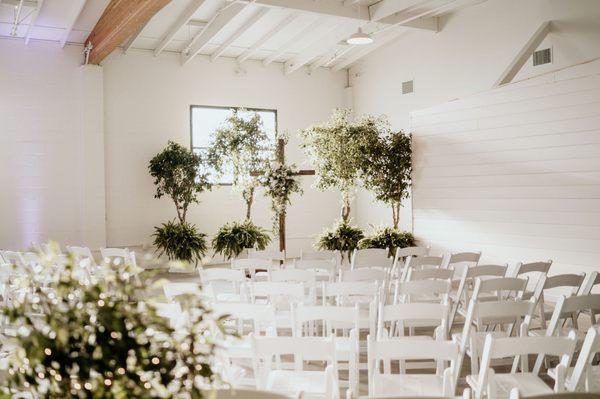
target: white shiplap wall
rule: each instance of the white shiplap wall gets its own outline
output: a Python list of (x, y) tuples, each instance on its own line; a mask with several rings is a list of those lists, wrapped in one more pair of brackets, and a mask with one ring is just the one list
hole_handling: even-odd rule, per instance
[(552, 259), (555, 263), (550, 273), (582, 272), (600, 268), (600, 59), (423, 110), (411, 113), (411, 124), (414, 137), (413, 217), (415, 235), (436, 251), (482, 250), (484, 262), (514, 263), (520, 261)]

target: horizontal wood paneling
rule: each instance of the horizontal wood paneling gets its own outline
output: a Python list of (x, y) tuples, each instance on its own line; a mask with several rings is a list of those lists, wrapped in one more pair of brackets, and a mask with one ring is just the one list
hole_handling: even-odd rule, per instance
[(414, 140), (413, 204), (414, 231), (417, 237), (433, 247), (433, 251), (481, 250), (484, 262), (510, 262), (554, 259), (553, 272), (576, 272), (600, 269), (600, 60), (523, 82), (517, 83), (413, 113), (410, 118)]

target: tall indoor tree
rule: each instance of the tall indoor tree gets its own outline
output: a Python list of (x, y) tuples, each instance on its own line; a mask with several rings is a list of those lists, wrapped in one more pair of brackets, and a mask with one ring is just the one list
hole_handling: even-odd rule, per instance
[(227, 118), (226, 123), (214, 132), (207, 156), (208, 163), (221, 177), (227, 170), (231, 170), (233, 188), (241, 192), (246, 205), (246, 219), (250, 220), (255, 191), (260, 184), (260, 177), (254, 172), (267, 170), (272, 157), (273, 143), (269, 143), (269, 138), (263, 127), (263, 123), (259, 114), (255, 112), (249, 112), (244, 110), (234, 109), (231, 115)]
[(315, 187), (320, 190), (337, 189), (341, 192), (342, 202), (341, 218), (344, 222), (348, 222), (350, 218), (351, 203), (361, 172), (361, 150), (363, 146), (364, 128), (363, 124), (351, 121), (351, 111), (346, 109), (336, 109), (328, 122), (301, 130), (299, 134), (302, 141), (301, 145), (316, 171)]
[(154, 244), (160, 254), (165, 254), (171, 259), (190, 261), (199, 260), (205, 253), (207, 248), (206, 235), (197, 231), (196, 227), (186, 221), (187, 213), (189, 205), (200, 202), (197, 195), (211, 187), (207, 174), (200, 171), (203, 159), (189, 149), (177, 143), (169, 141), (167, 147), (150, 160), (148, 168), (156, 187), (155, 198), (160, 198), (166, 195), (171, 198), (176, 208), (177, 220), (170, 221), (155, 229), (154, 238)]

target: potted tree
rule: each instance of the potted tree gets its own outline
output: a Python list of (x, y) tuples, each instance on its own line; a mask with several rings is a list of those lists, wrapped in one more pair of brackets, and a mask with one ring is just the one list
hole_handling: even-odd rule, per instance
[(266, 230), (254, 224), (251, 219), (251, 213), (255, 192), (260, 185), (260, 175), (255, 172), (267, 170), (271, 156), (269, 148), (273, 146), (263, 128), (261, 117), (256, 112), (250, 113), (244, 110), (234, 109), (224, 125), (214, 132), (208, 152), (207, 157), (208, 164), (221, 176), (230, 168), (233, 189), (240, 192), (245, 203), (246, 217), (243, 222), (230, 222), (220, 228), (212, 242), (215, 253), (220, 253), (228, 259), (237, 256), (246, 248), (255, 248), (263, 251), (271, 240)]
[(392, 211), (392, 227), (376, 227), (371, 234), (359, 243), (359, 248), (388, 248), (391, 255), (395, 253), (395, 249), (415, 245), (414, 236), (409, 232), (399, 230), (401, 200), (408, 198), (411, 184), (412, 158), (411, 135), (400, 131), (393, 131), (388, 121), (385, 117), (376, 118), (368, 115), (364, 120), (372, 128), (364, 130), (365, 137), (364, 141), (365, 144), (361, 152), (362, 160), (360, 164), (362, 182), (365, 188), (373, 193), (376, 199), (388, 205)]
[(315, 187), (320, 190), (335, 189), (340, 190), (342, 203), (341, 218), (331, 229), (325, 230), (317, 240), (317, 247), (321, 249), (338, 250), (342, 252), (342, 256), (354, 250), (362, 235), (362, 230), (351, 225), (350, 220), (351, 202), (361, 173), (362, 151), (364, 136), (364, 130), (370, 126), (363, 125), (362, 121), (354, 122), (350, 120), (351, 110), (337, 109), (327, 123), (310, 127), (299, 132), (302, 141), (301, 145), (316, 171)]
[(198, 194), (211, 187), (206, 174), (199, 172), (200, 166), (203, 161), (200, 156), (194, 153), (189, 149), (177, 143), (169, 141), (166, 148), (150, 160), (148, 168), (156, 187), (155, 199), (166, 195), (171, 198), (175, 206), (177, 218), (167, 222), (155, 228), (154, 236), (154, 244), (160, 256), (165, 253), (170, 260), (180, 260), (197, 263), (205, 254), (207, 249), (206, 235), (197, 231), (196, 227), (186, 221), (189, 204), (198, 203)]

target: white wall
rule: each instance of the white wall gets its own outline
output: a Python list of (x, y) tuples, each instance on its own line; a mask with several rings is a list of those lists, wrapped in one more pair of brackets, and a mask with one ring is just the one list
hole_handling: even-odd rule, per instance
[(590, 271), (599, 267), (600, 246), (600, 60), (514, 84), (412, 113), (411, 122), (416, 147), (413, 195), (414, 233), (431, 245), (434, 251), (481, 250), (487, 262), (514, 264), (519, 261), (550, 259), (554, 260), (553, 273), (569, 273)]
[[(546, 20), (553, 20), (553, 30), (539, 48), (553, 47), (554, 63), (534, 68), (528, 63), (515, 80), (571, 65), (600, 56), (600, 2), (593, 0), (488, 0), (461, 10), (442, 19), (442, 31), (438, 33), (417, 31), (404, 34), (394, 43), (377, 50), (351, 70), (350, 75), (354, 93), (354, 106), (356, 113), (387, 114), (396, 128), (409, 129), (409, 116), (410, 112), (491, 88), (502, 72), (540, 24)], [(358, 196), (358, 220), (363, 225), (391, 222), (391, 212), (375, 202), (369, 194), (361, 191)], [(411, 209), (409, 200), (403, 209), (402, 224), (404, 228), (411, 229)], [(414, 79), (415, 93), (401, 96), (401, 82)]]
[[(104, 80), (107, 200), (107, 229), (108, 245), (150, 245), (154, 226), (175, 217), (173, 206), (169, 199), (153, 199), (154, 187), (147, 171), (148, 160), (166, 146), (168, 140), (174, 140), (186, 146), (190, 146), (190, 105), (240, 106), (277, 109), (279, 129), (290, 133), (290, 142), (286, 149), (287, 160), (301, 167), (310, 166), (303, 163), (304, 157), (298, 147), (297, 130), (326, 120), (334, 108), (344, 105), (345, 72), (334, 74), (327, 71), (318, 71), (310, 76), (301, 71), (288, 76), (283, 74), (281, 65), (272, 65), (266, 68), (258, 63), (249, 63), (242, 72), (232, 61), (222, 60), (212, 63), (204, 57), (198, 57), (185, 67), (181, 66), (177, 54), (164, 54), (156, 59), (151, 53), (131, 51), (126, 57), (115, 52), (104, 64)], [(294, 252), (311, 246), (314, 235), (333, 222), (339, 213), (338, 194), (334, 192), (320, 193), (310, 188), (313, 177), (303, 177), (304, 197), (295, 196), (288, 217), (288, 250)], [(230, 187), (215, 187), (212, 192), (201, 194), (201, 204), (191, 207), (188, 218), (202, 231), (211, 235), (226, 222), (243, 219), (245, 207), (240, 195), (232, 192)], [(260, 225), (271, 228), (271, 214), (268, 201), (259, 193), (253, 209), (253, 219)]]
[(26, 46), (19, 40), (0, 40), (0, 157), (1, 161), (0, 178), (0, 248), (23, 249), (34, 243), (45, 242), (49, 237), (64, 243), (79, 244), (86, 243), (91, 246), (103, 245), (105, 240), (104, 213), (104, 166), (102, 136), (102, 73), (95, 67), (80, 67), (81, 49), (77, 47), (61, 48), (57, 45), (33, 42)]

